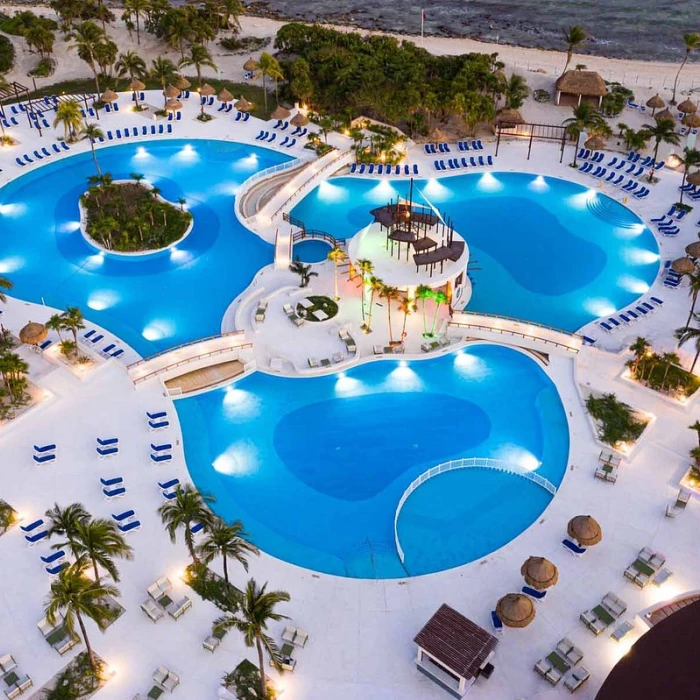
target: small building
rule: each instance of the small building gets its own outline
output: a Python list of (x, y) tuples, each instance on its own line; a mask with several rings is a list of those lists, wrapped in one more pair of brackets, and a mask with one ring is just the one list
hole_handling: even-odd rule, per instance
[(578, 106), (583, 101), (587, 101), (600, 108), (603, 96), (607, 94), (607, 87), (604, 80), (597, 72), (580, 70), (569, 70), (559, 77), (555, 84), (556, 92), (556, 106)]
[(446, 604), (442, 605), (415, 637), (414, 640), (418, 647), (416, 661), (416, 668), (457, 698), (462, 698), (480, 675), (488, 679), (493, 671), (490, 661), (494, 654), (498, 641), (494, 636)]

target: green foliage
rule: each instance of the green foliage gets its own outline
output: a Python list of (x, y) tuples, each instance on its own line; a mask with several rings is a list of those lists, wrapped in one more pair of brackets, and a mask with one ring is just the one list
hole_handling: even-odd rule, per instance
[(603, 115), (607, 117), (613, 117), (619, 115), (623, 110), (628, 98), (621, 92), (616, 92), (612, 91), (603, 96), (600, 109)]
[(4, 36), (0, 36), (0, 73), (6, 73), (12, 68), (15, 58), (15, 52), (14, 47), (9, 39)]
[(632, 375), (635, 380), (656, 391), (679, 397), (686, 398), (694, 394), (700, 385), (700, 379), (680, 366), (680, 358), (674, 353), (667, 353), (660, 355), (649, 350), (636, 360), (627, 363)]
[(25, 36), (30, 29), (37, 27), (42, 27), (50, 31), (55, 31), (58, 27), (57, 23), (53, 20), (35, 15), (32, 11), (21, 11), (15, 13), (15, 15), (0, 22), (0, 31), (10, 35), (21, 36)]
[[(260, 700), (261, 686), (259, 669), (249, 660), (243, 659), (233, 671), (224, 675), (222, 681), (225, 686), (234, 688), (236, 697), (240, 700)], [(276, 700), (277, 693), (273, 685), (268, 681), (267, 685), (266, 700)]]
[(157, 198), (158, 190), (148, 188), (139, 182), (115, 184), (106, 176), (97, 179), (98, 184), (91, 186), (81, 200), (87, 212), (87, 233), (106, 248), (123, 252), (131, 252), (163, 248), (180, 239), (185, 233), (191, 221), (191, 214)]
[(219, 43), (221, 47), (236, 54), (243, 53), (251, 53), (266, 48), (270, 41), (268, 37), (240, 37), (233, 36), (222, 38)]
[(40, 78), (47, 78), (54, 74), (56, 66), (56, 60), (47, 57), (39, 60), (35, 68), (31, 69), (28, 73), (29, 76)]
[(314, 304), (307, 308), (297, 304), (297, 314), (301, 317), (313, 322), (320, 320), (315, 317), (314, 312), (321, 310), (325, 313), (327, 319), (331, 318), (337, 315), (338, 311), (338, 304), (333, 300), (326, 296), (319, 296), (313, 295), (306, 298)]
[(586, 407), (590, 415), (601, 424), (600, 433), (601, 440), (610, 446), (614, 447), (623, 442), (633, 442), (637, 440), (646, 426), (646, 422), (636, 418), (634, 411), (626, 404), (618, 401), (615, 394), (611, 393), (601, 397), (589, 396), (586, 401)]
[(536, 102), (541, 103), (547, 103), (551, 101), (552, 97), (550, 93), (546, 90), (542, 89), (536, 89), (533, 93), (533, 98)]
[[(87, 652), (82, 652), (59, 674), (53, 689), (44, 691), (43, 700), (79, 700), (95, 692), (101, 686), (100, 673), (95, 674), (91, 666)], [(103, 663), (100, 659), (96, 659), (99, 671), (101, 671)]]
[(213, 603), (224, 612), (233, 612), (242, 595), (241, 591), (232, 584), (227, 582), (213, 572), (205, 565), (201, 563), (188, 565), (184, 579), (190, 587), (204, 599)]
[(8, 503), (0, 499), (0, 534), (6, 532), (9, 527), (16, 522), (16, 512)]

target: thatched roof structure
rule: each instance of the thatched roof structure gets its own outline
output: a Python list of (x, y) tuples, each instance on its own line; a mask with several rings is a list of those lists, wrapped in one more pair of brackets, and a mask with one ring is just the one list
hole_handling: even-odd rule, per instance
[(285, 108), (281, 106), (277, 106), (275, 110), (271, 113), (270, 118), (278, 120), (285, 119), (289, 118), (291, 112)]
[(119, 95), (110, 89), (107, 89), (101, 96), (101, 102), (111, 103), (117, 100)]
[(258, 64), (254, 60), (251, 56), (243, 65), (243, 69), (246, 71), (252, 71), (256, 69)]
[(694, 258), (700, 258), (700, 241), (696, 241), (686, 246), (685, 251), (688, 256)]
[(584, 144), (585, 148), (593, 150), (601, 150), (605, 148), (606, 144), (605, 140), (599, 135), (595, 134), (587, 139)]
[(239, 100), (234, 103), (234, 107), (239, 111), (244, 112), (248, 112), (253, 108), (253, 104), (248, 101), (242, 96)]
[(534, 603), (529, 597), (523, 594), (511, 594), (504, 595), (498, 602), (496, 608), (497, 614), (505, 626), (516, 628), (522, 628), (527, 626), (534, 620), (536, 613)]
[(675, 117), (673, 113), (667, 108), (659, 112), (653, 117), (657, 122), (664, 119), (669, 119), (675, 123)]
[(518, 110), (509, 108), (507, 109), (503, 109), (495, 116), (495, 123), (497, 124), (513, 125), (526, 123), (524, 119)]
[(700, 127), (700, 114), (696, 113), (692, 113), (687, 115), (682, 119), (682, 123), (686, 126), (693, 128), (697, 128)]
[(207, 83), (205, 83), (198, 91), (200, 95), (205, 96), (210, 96), (215, 95), (216, 91), (214, 87)]
[(224, 87), (218, 94), (218, 100), (225, 103), (232, 101), (234, 99), (232, 94)]
[(686, 182), (696, 186), (700, 185), (700, 170), (699, 170), (689, 174), (686, 180)]
[(309, 121), (308, 117), (300, 112), (298, 112), (289, 122), (294, 126), (303, 126), (308, 125)]
[(569, 70), (557, 79), (555, 86), (557, 91), (564, 93), (583, 96), (591, 96), (600, 97), (607, 94), (607, 88), (604, 80), (597, 72), (589, 71)]
[(133, 79), (128, 85), (128, 89), (132, 91), (139, 91), (144, 90), (145, 86), (145, 84), (144, 83), (137, 79)]
[(178, 76), (174, 79), (173, 84), (180, 90), (185, 90), (190, 87), (191, 87), (191, 83), (184, 76)]
[(680, 103), (677, 107), (678, 111), (685, 114), (691, 114), (697, 112), (699, 106), (688, 98)]
[(47, 336), (48, 332), (44, 325), (36, 322), (30, 322), (22, 328), (19, 333), (19, 338), (22, 343), (32, 345), (36, 345), (44, 340)]
[(180, 94), (181, 90), (173, 85), (172, 84), (165, 87), (164, 93), (165, 97), (170, 98), (175, 98)]
[(523, 564), (521, 568), (521, 572), (527, 584), (539, 590), (542, 590), (554, 585), (558, 582), (558, 569), (552, 562), (545, 558), (541, 557), (529, 557)]
[(695, 272), (696, 267), (692, 260), (687, 257), (682, 257), (674, 260), (671, 266), (674, 272), (680, 275), (691, 274)]
[(571, 519), (568, 524), (567, 531), (570, 537), (574, 538), (583, 547), (593, 546), (602, 540), (602, 529), (596, 520), (591, 515), (579, 515)]
[(646, 106), (653, 109), (657, 109), (664, 108), (666, 105), (665, 101), (661, 98), (658, 93), (653, 96), (646, 102)]
[(169, 99), (165, 104), (165, 111), (176, 111), (181, 110), (183, 105), (179, 100), (175, 99)]

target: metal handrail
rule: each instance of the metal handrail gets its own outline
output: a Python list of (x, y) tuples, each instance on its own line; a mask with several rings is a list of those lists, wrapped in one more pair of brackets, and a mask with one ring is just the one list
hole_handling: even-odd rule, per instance
[(557, 332), (563, 335), (574, 337), (580, 337), (578, 334), (556, 327), (540, 323), (519, 318), (502, 315), (465, 310), (458, 313), (467, 314), (478, 317), (496, 319), (514, 322)]
[(308, 230), (304, 228), (294, 233), (292, 239), (294, 243), (308, 238), (311, 239), (318, 239), (323, 240), (329, 243), (334, 247), (341, 247), (345, 241), (344, 239), (337, 239), (327, 232), (319, 230)]
[(562, 348), (572, 353), (579, 354), (579, 349), (561, 342), (533, 335), (529, 335), (518, 331), (473, 323), (463, 322), (449, 322), (448, 325), (457, 327), (472, 328), (479, 330), (485, 330), (489, 332), (508, 335), (528, 339), (535, 340), (544, 344)]
[(259, 181), (277, 173), (298, 168), (303, 169), (307, 164), (295, 158), (280, 164), (277, 164), (256, 172), (241, 183), (237, 191), (243, 194), (236, 197), (237, 207), (241, 218), (253, 218), (251, 217), (244, 217), (244, 213), (242, 207), (245, 194)]
[(402, 564), (404, 563), (405, 556), (399, 540), (398, 531), (398, 521), (400, 513), (407, 499), (422, 484), (440, 474), (450, 471), (467, 468), (488, 468), (511, 473), (529, 480), (539, 485), (554, 496), (558, 489), (547, 479), (518, 465), (500, 460), (489, 458), (463, 458), (442, 463), (424, 472), (411, 482), (402, 495), (396, 508), (394, 520), (394, 536), (397, 553)]

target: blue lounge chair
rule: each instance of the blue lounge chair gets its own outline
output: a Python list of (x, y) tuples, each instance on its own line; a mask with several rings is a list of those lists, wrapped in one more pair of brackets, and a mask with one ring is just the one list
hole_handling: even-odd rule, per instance
[(160, 135), (164, 134), (164, 126), (163, 124), (159, 124), (158, 127), (158, 134)]
[(126, 139), (130, 138), (130, 132), (128, 127), (125, 127), (124, 130), (124, 138)]
[(680, 221), (688, 214), (688, 210), (681, 210), (675, 215), (676, 221)]
[(117, 139), (121, 139), (122, 138), (121, 129), (116, 129), (115, 131), (115, 135)]
[(624, 175), (620, 175), (617, 180), (616, 180), (612, 183), (614, 186), (618, 186), (622, 183), (624, 179)]
[(666, 222), (667, 216), (668, 215), (664, 215), (656, 218), (652, 218), (649, 220), (653, 223), (662, 223)]
[(461, 163), (464, 168), (468, 168), (469, 166), (469, 164), (466, 158), (464, 157), (461, 158)]
[(470, 157), (469, 161), (471, 166), (473, 167), (477, 167), (477, 162), (474, 157)]
[(17, 164), (20, 166), (25, 167), (26, 164), (18, 157), (15, 158)]
[(661, 306), (664, 304), (663, 300), (657, 297), (653, 296), (651, 297), (650, 297), (652, 302), (653, 302), (658, 305), (656, 306)]
[(46, 565), (45, 570), (49, 575), (54, 576), (58, 575), (61, 571), (69, 566), (69, 563), (66, 561), (62, 561), (53, 567), (47, 566)]
[(485, 166), (486, 164), (482, 155), (478, 157), (478, 162), (480, 166)]
[(155, 125), (151, 125), (150, 128), (150, 134), (152, 135), (156, 135), (157, 131), (156, 132), (156, 127)]
[(43, 351), (51, 345), (53, 341), (49, 339), (46, 340), (39, 344), (39, 349)]
[(596, 339), (591, 338), (585, 335), (583, 335), (583, 344), (593, 346), (597, 342)]
[(150, 461), (153, 463), (160, 463), (165, 462), (172, 461), (172, 454), (168, 452), (162, 452), (160, 453), (150, 453)]
[(53, 143), (52, 146), (53, 149), (56, 154), (60, 154), (61, 152), (61, 151), (56, 143)]
[[(281, 141), (279, 145), (282, 146), (286, 146), (289, 141), (289, 136), (285, 136), (285, 138)], [(357, 167), (357, 163), (353, 163), (351, 167), (351, 173), (355, 172)]]
[(40, 526), (44, 524), (44, 520), (40, 518), (27, 525), (20, 525), (21, 530), (26, 533), (30, 532), (36, 529)]
[(110, 478), (108, 479), (100, 478), (100, 482), (103, 486), (108, 487), (114, 486), (118, 484), (122, 484), (124, 480), (122, 476)]
[(107, 137), (109, 141), (114, 140), (114, 137), (111, 131), (109, 129), (107, 132)]
[(277, 137), (277, 134), (273, 132), (267, 140), (267, 142), (271, 143), (275, 141)]
[(36, 159), (41, 160), (42, 160), (44, 156), (37, 151), (39, 150), (34, 150), (33, 154)]
[(48, 537), (48, 530), (44, 530), (32, 535), (25, 535), (25, 539), (30, 546), (31, 546), (44, 539)]
[(613, 330), (612, 326), (611, 326), (605, 322), (599, 322), (598, 325), (604, 330), (609, 333), (613, 331)]
[(486, 162), (487, 166), (493, 166), (493, 159), (492, 155), (488, 155), (486, 159)]
[(88, 339), (92, 337), (96, 332), (96, 330), (95, 329), (91, 329), (85, 333), (83, 337), (86, 339)]
[(102, 458), (119, 454), (119, 447), (108, 447), (106, 448), (96, 447), (96, 452), (98, 457)]
[(33, 447), (35, 452), (40, 453), (55, 452), (57, 447), (56, 444), (48, 444), (39, 446), (35, 445)]
[(623, 313), (620, 313), (618, 317), (625, 325), (629, 324), (632, 320), (631, 318)]
[(204, 524), (200, 522), (196, 522), (191, 528), (191, 532), (192, 534), (196, 534), (203, 530), (204, 526)]
[(382, 175), (383, 173), (384, 166), (381, 164), (380, 163), (377, 167), (377, 174)]
[(120, 497), (126, 494), (126, 488), (122, 486), (123, 487), (118, 487), (113, 489), (105, 488), (102, 489), (103, 494), (106, 499), (109, 500)]
[(118, 524), (118, 528), (121, 532), (126, 533), (131, 531), (140, 529), (141, 525), (140, 521), (134, 520), (124, 525)]
[(369, 164), (368, 169), (368, 174), (370, 175), (374, 174), (375, 169), (375, 165), (373, 164)]
[(46, 564), (51, 564), (60, 559), (66, 556), (64, 550), (58, 550), (47, 556), (40, 555), (40, 559)]
[(607, 320), (609, 324), (611, 324), (613, 327), (618, 328), (620, 325), (620, 323), (612, 317)]
[(640, 305), (635, 306), (635, 311), (639, 313), (643, 316), (645, 316), (649, 313), (647, 309), (646, 309)]
[(362, 175), (365, 173), (366, 168), (365, 164), (361, 164), (360, 168), (359, 169), (359, 174)]
[(42, 153), (43, 153), (45, 157), (50, 157), (52, 154), (48, 151), (46, 147), (42, 147)]
[(34, 162), (32, 158), (27, 154), (24, 154), (23, 156), (25, 163), (30, 164)]
[(605, 177), (605, 181), (609, 183), (616, 177), (616, 173), (613, 171), (612, 171)]
[(112, 514), (112, 518), (117, 522), (122, 522), (136, 515), (134, 510), (128, 510), (118, 514)]
[(150, 446), (154, 452), (159, 452), (168, 450), (172, 450), (172, 446), (173, 447), (171, 443), (163, 443), (158, 445), (154, 445), (152, 442)]
[(103, 353), (108, 353), (115, 348), (115, 344), (113, 343), (104, 347), (102, 350)]
[(503, 628), (503, 623), (498, 615), (495, 610), (490, 612), (492, 626), (496, 632), (502, 632)]
[(182, 120), (182, 114), (181, 112), (177, 112), (176, 117), (176, 121), (178, 121)]
[(536, 589), (526, 585), (521, 588), (521, 592), (536, 600), (543, 600), (547, 594), (547, 590), (540, 591)]
[(95, 344), (102, 340), (104, 337), (104, 335), (103, 334), (99, 334), (90, 339), (91, 344)]
[(110, 357), (114, 358), (118, 358), (119, 357), (123, 354), (124, 350), (120, 348), (117, 349), (110, 354)]
[(576, 556), (581, 556), (587, 551), (586, 548), (578, 546), (572, 541), (566, 538), (562, 540), (562, 545), (570, 552)]
[(166, 500), (172, 500), (176, 499), (178, 494), (177, 490), (173, 491), (167, 491), (163, 490), (161, 493), (162, 497)]
[(291, 148), (296, 144), (297, 140), (296, 138), (292, 138), (287, 144), (286, 146), (287, 148)]
[(148, 420), (149, 430), (156, 430), (163, 429), (169, 427), (169, 421), (165, 420), (159, 421), (152, 421)]
[(166, 490), (178, 486), (180, 482), (178, 478), (174, 478), (164, 482), (158, 482), (158, 485), (161, 490)]
[(101, 446), (104, 447), (115, 445), (117, 445), (120, 439), (116, 437), (103, 439), (99, 438), (96, 438), (97, 443)]
[(151, 412), (147, 411), (146, 414), (147, 418), (153, 420), (163, 418), (167, 416), (167, 411), (163, 411)]
[(114, 102), (112, 106), (113, 111), (119, 111), (119, 106), (117, 102)]
[(419, 169), (417, 164), (413, 164), (412, 168), (414, 176), (419, 174)]
[(33, 461), (37, 464), (44, 464), (56, 461), (56, 453), (47, 453), (49, 454), (37, 455), (33, 455)]
[(655, 312), (656, 308), (649, 303), (650, 302), (642, 301), (641, 306), (651, 313)]

